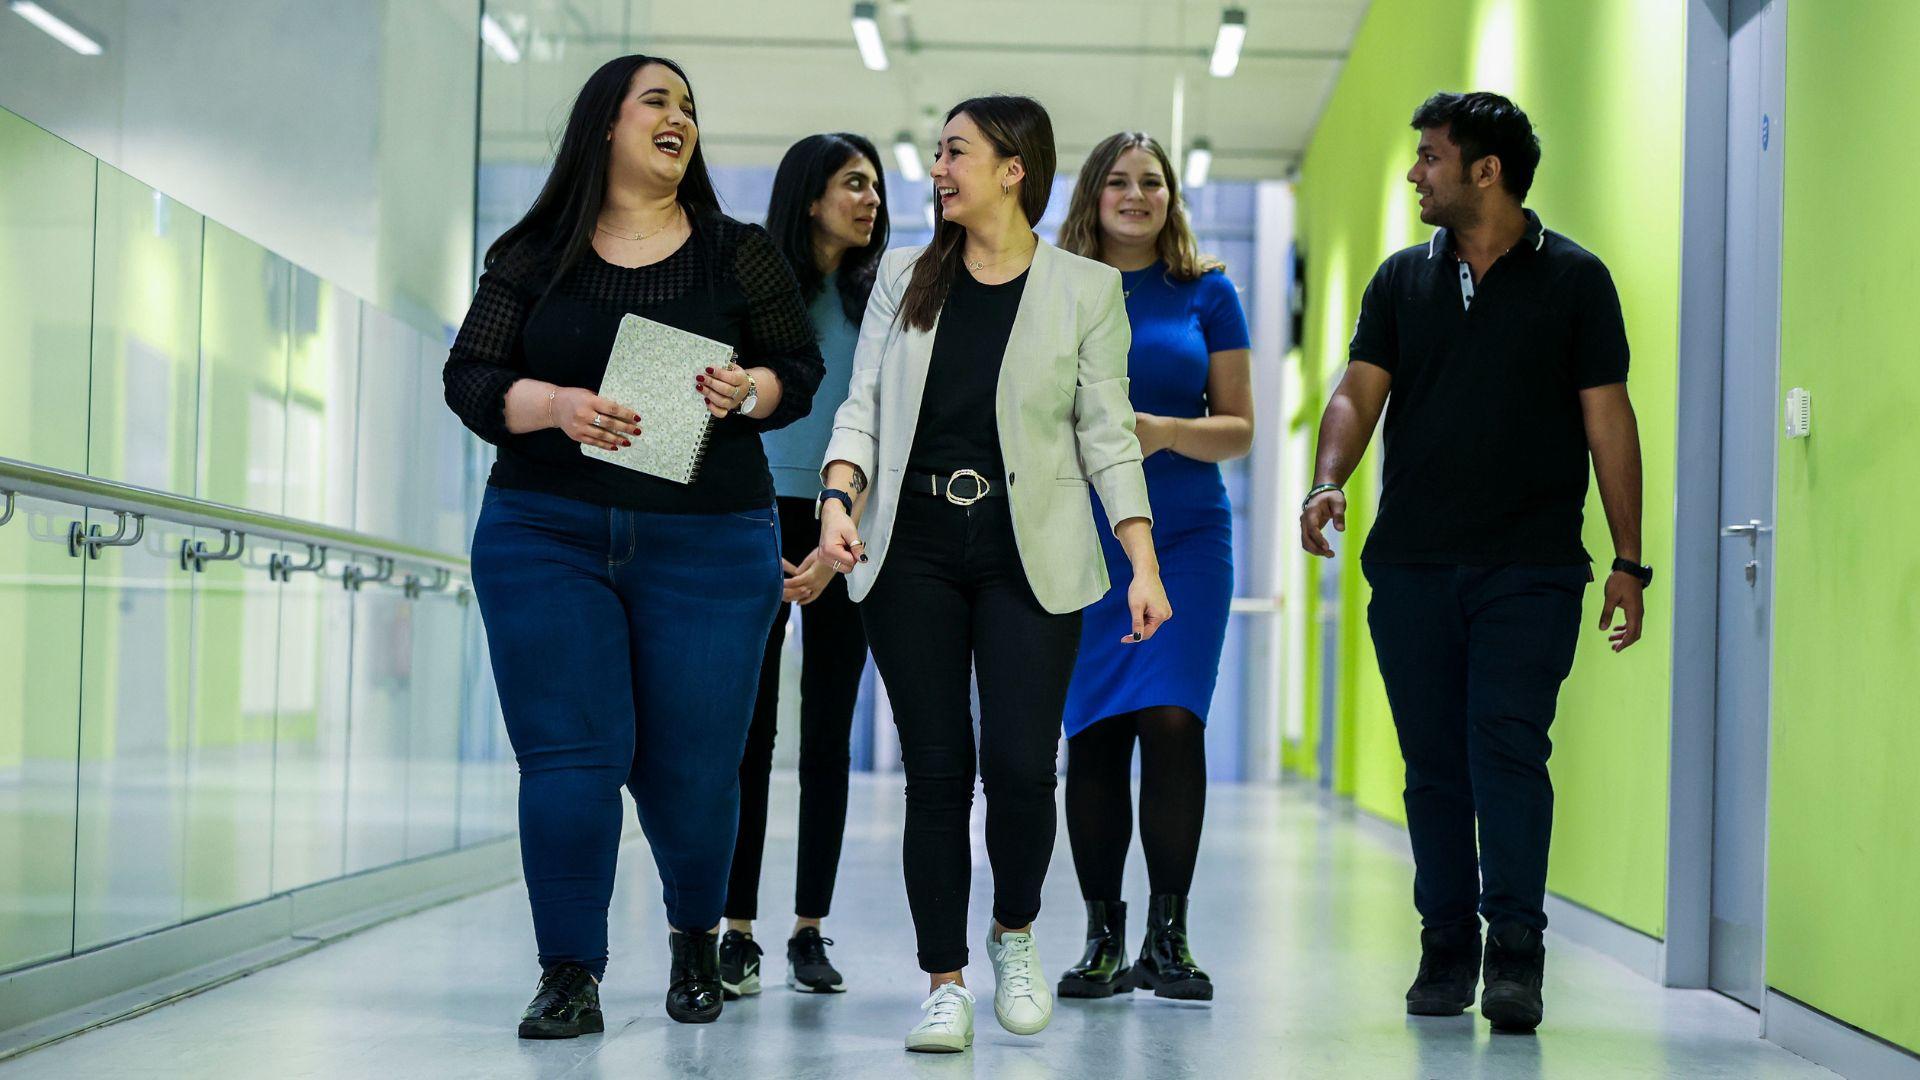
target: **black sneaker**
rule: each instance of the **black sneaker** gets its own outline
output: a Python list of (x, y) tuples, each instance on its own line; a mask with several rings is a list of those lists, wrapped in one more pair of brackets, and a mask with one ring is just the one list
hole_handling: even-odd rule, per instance
[(1534, 1032), (1543, 1017), (1542, 987), (1545, 951), (1541, 933), (1528, 927), (1508, 925), (1490, 929), (1485, 954), (1485, 972), (1480, 1011), (1497, 1032), (1524, 1034)]
[(721, 939), (719, 946), (719, 970), (724, 999), (728, 1001), (759, 994), (762, 989), (760, 973), (763, 951), (749, 934), (735, 930), (727, 930)]
[(585, 967), (574, 963), (562, 963), (543, 973), (536, 994), (525, 1010), (518, 1026), (518, 1036), (523, 1039), (564, 1039), (602, 1032), (604, 1027), (595, 980)]
[(842, 976), (833, 966), (827, 957), (825, 946), (833, 944), (832, 939), (823, 938), (817, 927), (803, 927), (788, 941), (788, 983), (796, 991), (812, 993), (839, 993), (845, 990)]
[(717, 1019), (722, 1012), (724, 997), (719, 975), (718, 952), (718, 936), (711, 931), (697, 932), (669, 931), (671, 959), (670, 982), (665, 1005), (670, 1018), (682, 1023), (709, 1023)]
[(1477, 917), (1472, 924), (1422, 929), (1421, 937), (1422, 955), (1416, 978), (1406, 994), (1407, 1014), (1421, 1016), (1457, 1016), (1472, 1006), (1479, 977), (1482, 950)]

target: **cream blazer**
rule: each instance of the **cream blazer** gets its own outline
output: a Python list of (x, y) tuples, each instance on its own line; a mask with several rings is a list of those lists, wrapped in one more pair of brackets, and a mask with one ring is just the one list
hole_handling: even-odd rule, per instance
[[(1090, 508), (1089, 487), (1098, 493), (1111, 523), (1151, 516), (1127, 374), (1130, 331), (1118, 270), (1039, 242), (1000, 369), (996, 393), (996, 416), (1017, 546), (1029, 584), (1044, 609), (1055, 614), (1080, 610), (1103, 596), (1111, 585)], [(871, 486), (858, 526), (868, 559), (849, 574), (850, 596), (863, 601), (885, 564), (938, 326), (924, 333), (895, 323), (911, 268), (922, 247), (892, 250), (883, 255), (854, 355), (849, 395), (837, 412), (823, 467), (840, 459), (859, 467)]]

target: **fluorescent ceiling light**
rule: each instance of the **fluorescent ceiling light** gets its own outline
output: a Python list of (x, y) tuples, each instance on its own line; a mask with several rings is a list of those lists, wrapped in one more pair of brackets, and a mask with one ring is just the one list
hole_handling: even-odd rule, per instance
[(889, 65), (877, 20), (877, 4), (872, 2), (860, 2), (853, 5), (852, 26), (854, 35), (863, 63), (868, 69), (878, 71), (887, 69)]
[(490, 14), (483, 14), (481, 22), (481, 31), (484, 42), (503, 62), (511, 64), (519, 62), (523, 55), (505, 28)]
[(87, 56), (99, 56), (103, 51), (103, 46), (91, 37), (30, 0), (11, 0), (10, 8), (14, 12), (77, 53)]
[(926, 176), (916, 147), (909, 133), (901, 132), (896, 138), (893, 147), (894, 157), (900, 173), (907, 181), (916, 183), (924, 180)]
[(1197, 139), (1187, 154), (1183, 182), (1188, 189), (1195, 189), (1204, 186), (1207, 180), (1213, 155), (1208, 141), (1204, 139)]
[(1210, 75), (1221, 78), (1230, 77), (1235, 73), (1246, 33), (1246, 14), (1243, 8), (1229, 7), (1223, 13), (1210, 63)]

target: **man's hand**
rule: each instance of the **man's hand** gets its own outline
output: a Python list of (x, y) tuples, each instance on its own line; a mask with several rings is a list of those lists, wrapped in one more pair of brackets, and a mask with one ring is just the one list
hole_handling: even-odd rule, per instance
[[(1619, 653), (1641, 639), (1644, 614), (1644, 586), (1640, 579), (1623, 571), (1614, 571), (1607, 579), (1604, 586), (1605, 600), (1598, 628), (1610, 634), (1612, 652)], [(1616, 609), (1621, 613), (1625, 621), (1618, 626), (1611, 626)]]
[(1324, 529), (1330, 521), (1337, 531), (1344, 532), (1346, 503), (1345, 495), (1340, 490), (1330, 490), (1321, 493), (1308, 502), (1301, 512), (1300, 519), (1302, 546), (1307, 553), (1331, 559), (1336, 554), (1324, 535)]

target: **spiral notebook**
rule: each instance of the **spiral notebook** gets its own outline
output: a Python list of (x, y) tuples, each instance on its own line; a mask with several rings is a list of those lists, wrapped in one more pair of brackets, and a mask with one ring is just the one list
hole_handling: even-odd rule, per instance
[(695, 392), (695, 377), (710, 367), (720, 369), (733, 362), (735, 352), (730, 345), (630, 313), (621, 321), (598, 393), (637, 412), (641, 431), (627, 448), (612, 452), (582, 445), (586, 456), (682, 484), (691, 483), (700, 468), (715, 421), (703, 397)]

